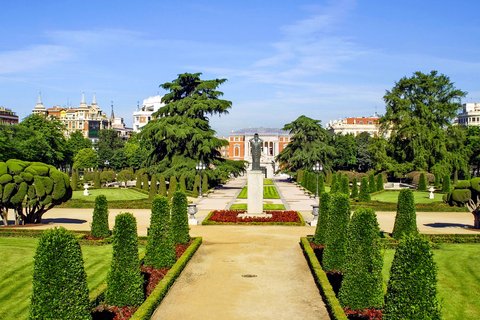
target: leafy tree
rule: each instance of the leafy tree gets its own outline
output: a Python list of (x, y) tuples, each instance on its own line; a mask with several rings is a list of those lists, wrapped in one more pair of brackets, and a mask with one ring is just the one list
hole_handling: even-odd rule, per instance
[(110, 162), (114, 156), (115, 151), (119, 149), (123, 148), (124, 142), (118, 135), (114, 129), (105, 129), (99, 131), (99, 138), (96, 146), (98, 155), (98, 167), (104, 167), (107, 160)]
[(137, 306), (141, 304), (144, 298), (143, 287), (143, 278), (140, 271), (140, 262), (138, 256), (138, 241), (136, 220), (132, 213), (122, 213), (116, 216), (113, 232), (113, 243), (112, 241), (113, 250), (111, 266), (107, 276), (107, 289), (105, 293), (105, 302), (110, 305), (117, 306)]
[(125, 152), (123, 148), (114, 151), (111, 159), (110, 159), (108, 167), (110, 167), (117, 171), (127, 167), (129, 166), (128, 160), (126, 156)]
[(193, 172), (199, 159), (208, 165), (212, 163), (219, 167), (225, 162), (220, 153), (220, 147), (228, 145), (228, 141), (215, 137), (215, 131), (211, 129), (208, 116), (227, 114), (233, 103), (219, 98), (224, 94), (217, 88), (227, 80), (225, 79), (204, 80), (200, 79), (201, 73), (185, 73), (178, 75), (177, 79), (165, 83), (160, 86), (168, 92), (163, 96), (162, 102), (166, 104), (153, 114), (154, 119), (147, 124), (142, 130), (140, 137), (148, 150), (147, 163), (156, 166), (158, 172), (163, 172), (168, 176), (185, 171)]
[(100, 173), (100, 180), (102, 183), (106, 183), (115, 181), (116, 179), (116, 175), (115, 171), (111, 170), (105, 170)]
[(188, 203), (187, 198), (184, 192), (180, 191), (176, 191), (173, 195), (172, 202), (172, 210), (171, 217), (172, 223), (173, 239), (174, 243), (178, 243), (185, 244), (189, 242), (190, 238), (189, 234), (188, 217), (188, 211), (187, 213)]
[(362, 177), (360, 188), (359, 197), (359, 201), (364, 202), (368, 202), (372, 199), (371, 198), (369, 190), (367, 177)]
[(147, 157), (148, 153), (147, 149), (141, 143), (138, 133), (133, 133), (127, 142), (126, 141), (122, 149), (127, 161), (128, 166), (136, 170), (140, 169), (140, 168), (144, 167), (144, 162)]
[(348, 196), (340, 193), (336, 193), (332, 195), (330, 206), (330, 212), (327, 219), (329, 219), (327, 223), (328, 229), (325, 241), (325, 247), (323, 255), (323, 268), (327, 271), (343, 272), (345, 267), (347, 236), (347, 229), (350, 217), (350, 208)]
[(157, 195), (157, 178), (155, 174), (153, 175), (152, 175), (150, 183), (149, 198), (152, 199)]
[(431, 249), (428, 241), (417, 235), (406, 235), (400, 242), (395, 253), (390, 273), (385, 300), (383, 319), (428, 319), (437, 320), (441, 319), (440, 307), (437, 297), (437, 276), (436, 267)]
[(374, 164), (374, 160), (372, 159), (372, 155), (369, 149), (372, 142), (372, 138), (368, 132), (362, 132), (355, 137), (356, 155), (356, 164), (357, 170), (361, 172), (365, 172), (373, 168)]
[[(37, 162), (28, 162), (15, 159), (11, 159), (5, 162), (0, 162), (0, 187), (2, 197), (0, 199), (0, 211), (5, 223), (8, 209), (13, 209), (16, 215), (25, 223), (41, 223), (43, 214), (57, 205), (70, 199), (72, 195), (69, 176), (59, 171), (52, 166)], [(17, 218), (16, 224), (20, 223)]]
[(380, 230), (374, 209), (359, 208), (353, 215), (348, 227), (347, 248), (344, 278), (343, 279), (339, 294), (339, 298), (343, 306), (356, 310), (370, 308), (381, 308), (383, 305), (383, 284), (382, 269), (383, 265), (382, 252), (382, 245), (380, 241)]
[(130, 169), (124, 169), (119, 172), (117, 176), (117, 180), (121, 182), (124, 182), (125, 186), (126, 188), (127, 186), (127, 182), (133, 180), (134, 178), (134, 174), (132, 170)]
[(377, 192), (376, 187), (375, 177), (373, 173), (372, 172), (369, 176), (368, 186), (370, 194), (371, 193)]
[(430, 171), (435, 164), (447, 159), (453, 159), (448, 154), (446, 133), (445, 128), (449, 128), (461, 105), (461, 100), (467, 93), (456, 89), (448, 77), (440, 74), (436, 71), (432, 71), (428, 74), (417, 72), (410, 78), (405, 77), (399, 80), (392, 89), (385, 94), (384, 99), (386, 103), (386, 113), (381, 119), (382, 130), (391, 130), (389, 142), (393, 147), (391, 154), (396, 163), (405, 164), (404, 169)]
[(467, 130), (466, 135), (466, 145), (469, 151), (469, 161), (468, 159), (469, 166), (473, 168), (473, 176), (480, 176), (480, 127), (476, 126), (469, 126), (465, 129)]
[(102, 238), (109, 237), (110, 233), (108, 221), (108, 205), (107, 200), (105, 195), (98, 195), (95, 199), (95, 204), (93, 213), (93, 217), (91, 227), (91, 233), (93, 237)]
[(315, 233), (314, 240), (315, 243), (324, 245), (326, 243), (326, 239), (328, 232), (328, 226), (329, 220), (331, 195), (328, 193), (321, 193), (319, 200), (319, 214)]
[(145, 257), (145, 265), (154, 267), (155, 268), (169, 268), (174, 264), (176, 259), (175, 246), (173, 239), (173, 234), (171, 222), (169, 202), (167, 198), (162, 196), (156, 196), (152, 202), (152, 212)]
[(350, 197), (353, 199), (356, 199), (358, 196), (358, 188), (357, 179), (355, 176), (353, 179), (352, 185), (352, 189)]
[(330, 170), (332, 166), (332, 162), (331, 158), (336, 154), (335, 148), (330, 145), (330, 138), (328, 133), (325, 129), (321, 127), (320, 120), (315, 120), (302, 115), (292, 122), (285, 125), (283, 129), (289, 132), (292, 136), (290, 142), (276, 158), (279, 163), (282, 170), (288, 173), (293, 173), (300, 169), (309, 169), (313, 167), (316, 162), (321, 162), (326, 170)]
[(419, 179), (418, 190), (419, 191), (427, 191), (427, 184), (425, 174), (422, 172), (420, 175)]
[(159, 185), (158, 194), (161, 196), (166, 196), (167, 194), (166, 184), (165, 177), (162, 175), (160, 175), (159, 181)]
[(81, 248), (75, 236), (70, 232), (63, 228), (54, 228), (43, 232), (39, 240), (34, 259), (34, 268), (32, 284), (33, 289), (31, 299), (31, 303), (29, 319), (91, 319), (90, 312), (90, 306), (87, 283), (87, 277), (84, 269)]
[(74, 158), (73, 169), (78, 169), (97, 168), (98, 158), (96, 151), (91, 148), (83, 148), (85, 149), (80, 149), (76, 154)]
[(78, 130), (71, 133), (66, 141), (68, 150), (72, 153), (73, 157), (74, 156), (82, 149), (92, 149), (92, 143), (90, 139), (84, 137), (82, 131)]
[(381, 191), (384, 190), (384, 183), (383, 176), (381, 173), (377, 175), (376, 182), (376, 189), (377, 191)]
[(355, 137), (351, 134), (343, 135), (345, 134), (336, 134), (333, 141), (333, 145), (336, 151), (336, 156), (334, 160), (334, 167), (338, 170), (342, 169), (346, 170), (355, 169), (357, 162), (357, 148), (356, 141)]
[(400, 239), (404, 234), (408, 234), (417, 233), (416, 216), (416, 212), (413, 192), (409, 189), (402, 189), (399, 194), (398, 198), (397, 207), (397, 211), (393, 230), (392, 235), (395, 239)]

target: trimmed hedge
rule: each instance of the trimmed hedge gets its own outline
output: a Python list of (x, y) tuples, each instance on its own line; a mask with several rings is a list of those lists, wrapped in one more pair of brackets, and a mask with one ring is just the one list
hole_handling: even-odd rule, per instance
[(416, 212), (414, 200), (414, 196), (412, 190), (408, 189), (402, 189), (399, 194), (398, 198), (397, 207), (397, 211), (393, 230), (392, 235), (397, 240), (401, 238), (403, 234), (417, 233)]
[(173, 196), (172, 201), (171, 224), (172, 225), (173, 241), (175, 244), (179, 243), (184, 244), (188, 243), (190, 240), (188, 220), (188, 202), (187, 197), (185, 193), (181, 191), (176, 191)]
[(357, 179), (355, 176), (353, 179), (352, 186), (352, 190), (350, 196), (350, 198), (355, 199), (358, 197), (358, 191), (359, 193), (358, 188)]
[(419, 180), (418, 187), (418, 191), (427, 191), (427, 182), (426, 180), (425, 173), (422, 172), (420, 175)]
[(195, 178), (192, 190), (192, 196), (197, 197), (198, 197), (199, 193), (199, 189), (201, 186), (201, 178), (199, 174), (198, 173), (195, 177)]
[(362, 177), (360, 188), (359, 196), (358, 197), (359, 201), (363, 202), (367, 202), (371, 201), (371, 198), (369, 190), (368, 181), (366, 177)]
[(329, 219), (330, 205), (331, 197), (329, 193), (322, 193), (319, 198), (319, 212), (317, 224), (314, 239), (314, 243), (319, 244), (325, 244), (326, 237), (328, 230), (328, 223)]
[(101, 184), (101, 180), (100, 173), (99, 171), (95, 171), (94, 176), (94, 188), (99, 189), (102, 187)]
[(159, 180), (159, 182), (158, 195), (162, 196), (166, 196), (167, 194), (166, 183), (164, 175), (160, 175)]
[(377, 191), (376, 187), (375, 177), (373, 173), (369, 175), (368, 179), (368, 187), (369, 193), (373, 193)]
[(143, 174), (142, 177), (142, 184), (141, 189), (147, 192), (149, 192), (150, 186), (149, 188), (149, 183), (148, 174)]
[(113, 232), (113, 253), (111, 265), (107, 278), (107, 289), (105, 293), (105, 302), (110, 305), (117, 306), (138, 306), (144, 301), (143, 282), (143, 278), (140, 271), (140, 263), (138, 255), (138, 244), (136, 218), (130, 213), (123, 213), (116, 216)]
[(417, 235), (406, 235), (400, 242), (395, 253), (390, 273), (385, 300), (383, 319), (387, 320), (392, 319), (441, 319), (440, 307), (437, 298), (437, 276), (436, 267), (431, 249), (428, 241)]
[(172, 198), (174, 193), (177, 189), (177, 181), (176, 177), (172, 175), (173, 176), (170, 176), (168, 192), (168, 199), (170, 199)]
[(188, 248), (172, 267), (165, 276), (158, 284), (146, 300), (137, 310), (129, 320), (149, 320), (156, 309), (168, 292), (168, 291), (180, 274), (196, 251), (202, 243), (202, 238), (195, 238)]
[(358, 209), (353, 215), (348, 227), (346, 262), (344, 275), (341, 287), (339, 293), (339, 299), (342, 305), (353, 310), (358, 310), (368, 308), (381, 308), (383, 304), (383, 286), (382, 269), (383, 263), (382, 252), (382, 246), (380, 240), (380, 230), (374, 209)]
[(338, 185), (337, 176), (336, 174), (332, 174), (332, 179), (330, 189), (330, 193), (333, 193), (331, 194), (338, 192), (339, 187)]
[(451, 198), (449, 198), (459, 204), (462, 204), (466, 202), (470, 199), (472, 195), (471, 190), (467, 189), (454, 189), (451, 193)]
[(384, 190), (384, 182), (383, 173), (382, 175), (381, 173), (377, 175), (376, 182), (376, 189), (377, 191), (381, 191)]
[[(72, 174), (71, 183), (72, 190), (75, 191), (78, 189), (78, 183), (79, 177), (78, 179), (78, 174), (77, 170), (74, 170)], [(33, 176), (32, 177), (33, 179)]]
[(208, 176), (205, 172), (202, 177), (202, 193), (205, 194), (208, 192), (209, 188)]
[(108, 219), (108, 203), (105, 195), (98, 195), (95, 199), (95, 206), (94, 208), (91, 229), (91, 233), (93, 237), (102, 238), (108, 237), (110, 234)]
[(333, 195), (330, 204), (330, 212), (328, 216), (329, 218), (327, 225), (328, 230), (325, 241), (325, 249), (323, 255), (323, 266), (326, 271), (333, 271), (344, 272), (346, 253), (347, 229), (350, 217), (349, 197), (343, 194), (338, 193)]
[(325, 303), (327, 309), (332, 320), (346, 320), (348, 319), (343, 310), (322, 267), (309, 243), (307, 238), (301, 237), (300, 244), (303, 250), (305, 256), (312, 272), (313, 276), (322, 296)]
[(186, 180), (186, 176), (185, 174), (181, 174), (179, 180), (179, 190), (185, 193), (187, 191)]
[(445, 175), (442, 182), (442, 192), (450, 192), (451, 190), (451, 184), (450, 175)]
[(153, 199), (157, 194), (157, 179), (156, 175), (152, 175), (152, 177), (150, 183), (149, 195), (149, 199)]
[(91, 319), (90, 312), (90, 308), (86, 275), (83, 264), (82, 252), (78, 241), (72, 233), (63, 228), (56, 228), (44, 231), (40, 238), (34, 258), (34, 268), (32, 284), (33, 290), (31, 298), (31, 306), (29, 319)]
[(350, 196), (349, 180), (347, 176), (346, 175), (342, 175), (340, 179), (340, 185), (339, 192), (348, 195), (346, 196)]
[(173, 241), (173, 237), (171, 224), (170, 209), (169, 203), (167, 198), (162, 196), (157, 196), (153, 199), (152, 206), (152, 210), (150, 223), (150, 227), (148, 231), (148, 239), (145, 256), (144, 263), (147, 266), (151, 266), (155, 268), (169, 268), (174, 264), (176, 259), (175, 250), (175, 245)]

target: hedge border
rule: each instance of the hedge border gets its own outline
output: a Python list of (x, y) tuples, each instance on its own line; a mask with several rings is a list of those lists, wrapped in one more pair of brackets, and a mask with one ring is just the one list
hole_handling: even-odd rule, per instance
[(148, 320), (166, 295), (170, 288), (181, 273), (189, 261), (200, 246), (202, 242), (202, 237), (198, 237), (193, 240), (191, 244), (180, 258), (175, 263), (162, 280), (157, 285), (153, 291), (149, 296), (137, 310), (130, 319), (133, 320), (139, 320), (143, 319)]
[[(294, 226), (303, 226), (307, 225), (302, 215), (299, 211), (296, 211), (300, 221), (298, 222), (242, 222), (238, 223), (230, 222), (219, 222), (211, 221), (210, 219), (213, 214), (214, 211), (211, 211), (205, 218), (202, 222), (201, 224), (204, 225), (259, 225), (264, 225), (269, 226), (273, 225)], [(282, 211), (280, 210), (272, 210), (275, 211)], [(268, 210), (265, 211), (268, 213)]]
[(331, 319), (336, 320), (348, 320), (334, 292), (332, 287), (329, 282), (327, 277), (318, 260), (315, 255), (314, 251), (311, 247), (307, 237), (300, 237), (300, 245), (302, 249), (318, 288), (321, 294)]

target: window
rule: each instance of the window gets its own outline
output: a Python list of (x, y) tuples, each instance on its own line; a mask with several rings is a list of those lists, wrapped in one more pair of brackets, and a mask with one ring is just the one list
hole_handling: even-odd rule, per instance
[(240, 155), (240, 149), (239, 145), (235, 145), (234, 148), (234, 157), (239, 157)]

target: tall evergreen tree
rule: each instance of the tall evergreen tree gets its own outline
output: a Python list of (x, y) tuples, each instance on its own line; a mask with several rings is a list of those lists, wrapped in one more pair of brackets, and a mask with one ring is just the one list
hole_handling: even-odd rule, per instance
[(148, 174), (143, 174), (142, 177), (142, 190), (146, 191), (148, 192), (150, 187), (149, 184)]
[(200, 183), (201, 178), (199, 174), (198, 173), (195, 177), (194, 183), (193, 186), (192, 194), (194, 197), (198, 197), (199, 193), (199, 189), (201, 186), (201, 181)]
[(451, 190), (451, 184), (450, 175), (445, 175), (442, 182), (442, 192), (450, 192)]
[(340, 184), (340, 192), (347, 195), (348, 196), (350, 196), (349, 180), (347, 176), (346, 175), (342, 175), (341, 177)]
[(202, 193), (205, 194), (208, 192), (209, 188), (208, 177), (206, 173), (204, 173), (202, 179)]
[(339, 186), (338, 188), (337, 176), (336, 174), (332, 174), (332, 179), (330, 189), (330, 193), (333, 193), (331, 194), (338, 192)]
[(320, 174), (318, 180), (319, 178), (318, 183), (318, 190), (319, 194), (321, 194), (325, 192), (325, 185), (324, 178), (323, 174)]
[(105, 195), (98, 195), (95, 199), (95, 203), (91, 227), (91, 233), (93, 237), (104, 238), (109, 236), (110, 234), (108, 219), (108, 203)]

